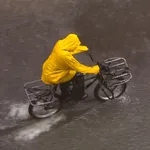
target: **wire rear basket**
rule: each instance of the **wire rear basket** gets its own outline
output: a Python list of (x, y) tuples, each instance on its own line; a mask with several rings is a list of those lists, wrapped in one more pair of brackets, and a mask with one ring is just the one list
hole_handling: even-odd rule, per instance
[(114, 57), (112, 58), (111, 58), (104, 60), (104, 63), (107, 64), (108, 68), (109, 66), (109, 72), (110, 70), (108, 77), (107, 75), (107, 80), (109, 80), (112, 85), (119, 85), (124, 84), (130, 81), (132, 77), (132, 75), (129, 69), (127, 62), (124, 58), (118, 57)]
[[(52, 87), (49, 85), (44, 84), (41, 80), (37, 80), (29, 82), (24, 85), (25, 92), (28, 98), (29, 102), (33, 105), (35, 105), (38, 100), (40, 99), (40, 100), (47, 96), (51, 96), (52, 99), (53, 96), (52, 91)], [(45, 105), (46, 103), (44, 102), (42, 103), (38, 104), (40, 105)]]

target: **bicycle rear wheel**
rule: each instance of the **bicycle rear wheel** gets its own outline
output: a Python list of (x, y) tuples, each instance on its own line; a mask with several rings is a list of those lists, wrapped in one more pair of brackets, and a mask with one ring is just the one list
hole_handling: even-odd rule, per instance
[(120, 97), (125, 91), (127, 86), (126, 83), (122, 84), (117, 86), (111, 87), (112, 92), (113, 90), (114, 98), (111, 93), (107, 88), (106, 90), (106, 88), (102, 90), (101, 85), (97, 84), (97, 85), (94, 90), (94, 95), (96, 99), (101, 101), (104, 102), (109, 101), (107, 100), (112, 100), (112, 99)]
[[(46, 100), (41, 99), (38, 101), (37, 101), (35, 105), (30, 104), (28, 108), (28, 111), (31, 117), (32, 116), (34, 118), (39, 119), (46, 118), (50, 117), (58, 112), (59, 112), (59, 111), (61, 108), (61, 103), (59, 99), (54, 99), (54, 98), (49, 101), (48, 97)], [(44, 100), (44, 105), (43, 103)]]

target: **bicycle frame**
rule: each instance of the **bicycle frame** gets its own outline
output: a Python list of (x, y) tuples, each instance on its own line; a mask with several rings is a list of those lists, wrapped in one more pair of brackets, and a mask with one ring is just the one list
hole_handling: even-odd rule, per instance
[[(95, 75), (91, 77), (84, 79), (84, 83), (88, 81), (93, 80), (91, 82), (86, 85), (85, 86), (85, 90), (86, 90), (93, 84), (97, 81), (99, 80), (101, 75), (99, 74), (100, 75)], [(60, 95), (56, 93), (58, 85), (55, 85), (53, 88), (53, 95), (58, 98), (60, 98)], [(70, 87), (72, 85), (71, 83)], [(86, 76), (85, 74), (84, 76)]]
[[(85, 89), (87, 89), (92, 85), (98, 80), (98, 75), (96, 75), (88, 78), (90, 78), (84, 79), (84, 82), (87, 82), (87, 81), (92, 80), (90, 83), (88, 83), (85, 87)], [(85, 74), (84, 76), (86, 76)], [(93, 80), (92, 79), (93, 79)]]

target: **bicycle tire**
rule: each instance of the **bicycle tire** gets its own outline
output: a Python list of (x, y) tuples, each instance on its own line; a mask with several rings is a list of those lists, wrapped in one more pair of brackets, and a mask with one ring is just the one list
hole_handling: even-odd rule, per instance
[[(107, 99), (105, 96), (105, 98), (100, 95), (99, 94), (99, 90), (100, 92), (101, 88), (100, 84), (97, 84), (94, 90), (94, 95), (96, 99), (102, 102), (105, 102), (109, 100), (107, 96)], [(114, 98), (119, 98), (125, 91), (127, 87), (127, 84), (125, 83), (120, 85), (119, 85), (116, 87), (122, 86), (122, 90), (116, 95), (114, 95)]]
[[(29, 115), (34, 118), (37, 119), (42, 119), (50, 117), (55, 114), (59, 112), (61, 108), (61, 102), (58, 98), (57, 100), (59, 103), (58, 109), (57, 107), (56, 110), (53, 114), (52, 112), (52, 114), (48, 113), (45, 115), (36, 115), (34, 111), (34, 109), (36, 105), (29, 104), (28, 111)], [(44, 106), (40, 106), (43, 107), (44, 110)], [(50, 110), (49, 108), (48, 110)]]

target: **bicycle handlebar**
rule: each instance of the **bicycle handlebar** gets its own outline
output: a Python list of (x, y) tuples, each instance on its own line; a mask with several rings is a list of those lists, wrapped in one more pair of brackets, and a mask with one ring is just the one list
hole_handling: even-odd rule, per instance
[(100, 63), (99, 62), (95, 62), (95, 60), (93, 58), (91, 53), (89, 52), (87, 52), (88, 55), (94, 64), (97, 64), (100, 68)]
[(96, 62), (93, 58), (91, 53), (89, 52), (87, 52), (88, 56), (89, 56), (93, 63), (99, 66), (100, 69), (101, 67), (101, 71), (106, 72), (104, 73), (108, 72), (107, 73), (110, 71), (108, 65), (105, 64), (105, 65), (99, 62)]
[(90, 52), (87, 52), (87, 53), (92, 61), (92, 62), (96, 63), (95, 62)]

